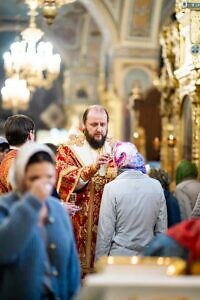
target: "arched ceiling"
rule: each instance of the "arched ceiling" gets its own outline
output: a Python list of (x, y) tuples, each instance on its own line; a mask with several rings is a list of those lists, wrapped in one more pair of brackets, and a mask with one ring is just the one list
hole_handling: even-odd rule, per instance
[[(40, 14), (37, 18), (37, 23), (56, 43), (57, 48), (64, 53), (67, 51), (77, 51), (81, 47), (80, 43), (84, 42), (80, 35), (85, 34), (83, 24), (87, 18), (85, 18), (88, 13), (90, 19), (87, 27), (89, 39), (88, 43), (92, 43), (94, 48), (98, 48), (102, 36), (103, 41), (102, 46), (106, 49), (112, 45), (116, 47), (141, 48), (147, 47), (151, 49), (158, 49), (158, 34), (160, 26), (174, 7), (175, 0), (96, 0), (77, 0), (76, 2), (63, 6), (58, 10), (58, 14), (52, 26), (48, 27)], [(22, 0), (7, 0), (5, 1), (0, 1), (0, 32), (21, 31), (26, 25), (28, 21), (27, 12), (27, 7)]]

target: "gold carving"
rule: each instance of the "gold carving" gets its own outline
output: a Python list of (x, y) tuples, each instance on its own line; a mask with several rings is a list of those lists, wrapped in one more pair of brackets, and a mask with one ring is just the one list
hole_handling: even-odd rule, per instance
[(195, 275), (200, 275), (200, 260), (198, 260), (194, 262), (190, 265), (190, 271), (189, 269), (190, 273), (190, 274)]
[(191, 42), (195, 44), (200, 44), (200, 12), (195, 10), (191, 10), (190, 14), (191, 30)]
[(78, 135), (74, 134), (73, 134), (69, 135), (69, 137), (68, 144), (70, 145), (83, 146), (85, 139), (85, 138), (84, 134), (76, 134)]
[[(160, 42), (162, 47), (162, 56), (164, 61), (164, 65), (161, 72), (160, 82), (159, 87), (161, 94), (161, 107), (162, 129), (161, 157), (162, 167), (167, 170), (170, 176), (173, 181), (175, 166), (180, 158), (178, 149), (179, 147), (179, 129), (177, 121), (178, 117), (180, 113), (180, 101), (178, 92), (179, 86), (179, 82), (175, 75), (175, 70), (179, 67), (181, 63), (180, 54), (180, 36), (179, 25), (177, 21), (175, 21), (169, 26), (165, 26), (162, 31), (160, 38)], [(169, 137), (176, 137), (176, 143), (173, 144), (173, 148), (169, 142)]]
[(107, 178), (105, 176), (101, 176), (97, 175), (95, 176), (94, 176), (92, 180), (96, 191), (98, 191), (102, 190), (102, 188), (107, 182)]
[[(161, 106), (162, 128), (161, 158), (162, 166), (170, 173), (173, 181), (174, 174), (174, 170), (179, 160), (184, 159), (183, 152), (183, 148), (184, 143), (183, 139), (184, 135), (181, 130), (182, 106), (183, 99), (187, 96), (190, 99), (192, 107), (192, 128), (190, 128), (192, 135), (192, 154), (191, 152), (192, 161), (195, 162), (200, 172), (200, 84), (200, 1), (186, 1), (176, 0), (176, 11), (177, 21), (163, 28), (160, 38), (160, 42), (162, 47), (162, 55), (164, 63), (161, 73), (159, 84), (159, 88), (161, 92)], [(176, 143), (173, 143), (173, 148), (169, 143), (169, 136), (172, 135), (176, 138)], [(191, 47), (195, 47), (192, 54), (190, 47), (191, 42), (195, 44)]]
[[(187, 1), (183, 1), (177, 0), (176, 3), (176, 10), (177, 14), (179, 17), (180, 20), (181, 18), (181, 14), (184, 14), (189, 15), (189, 20), (190, 34), (189, 38), (191, 43), (193, 44), (191, 48), (191, 50), (194, 55), (200, 53), (200, 32), (199, 34), (200, 26), (200, 4), (199, 0)], [(184, 25), (186, 25), (185, 22), (184, 20)]]
[(176, 13), (179, 13), (183, 11), (182, 4), (183, 1), (181, 0), (176, 0)]
[(198, 85), (198, 88), (195, 93), (194, 92), (191, 96), (193, 110), (192, 108), (193, 129), (192, 134), (193, 138), (192, 153), (193, 163), (194, 161), (199, 168), (200, 166), (200, 105), (199, 96), (200, 88)]

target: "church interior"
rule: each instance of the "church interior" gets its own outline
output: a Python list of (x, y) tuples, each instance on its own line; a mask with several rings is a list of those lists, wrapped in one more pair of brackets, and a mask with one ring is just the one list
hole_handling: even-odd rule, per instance
[[(200, 173), (200, 1), (163, 0), (0, 0), (0, 135), (4, 135), (4, 123), (9, 116), (18, 113), (30, 116), (36, 124), (36, 138), (39, 142), (62, 143), (71, 128), (80, 126), (82, 112), (90, 105), (100, 104), (106, 108), (109, 114), (109, 135), (118, 140), (133, 142), (144, 157), (149, 166), (157, 167), (161, 166), (169, 173), (173, 188), (176, 166), (180, 160), (187, 159), (195, 163)], [(163, 293), (155, 293), (156, 288), (151, 281), (146, 289), (138, 268), (139, 278), (135, 286), (136, 295), (132, 292), (130, 275), (135, 262), (119, 261), (112, 270), (113, 262), (109, 259), (105, 277), (88, 277), (88, 286), (78, 299), (89, 299), (180, 300), (199, 299), (199, 278), (189, 283), (183, 279), (175, 279), (174, 284), (179, 291), (170, 290), (170, 282), (160, 279), (160, 288), (165, 286)], [(126, 274), (121, 282), (123, 289), (117, 289), (119, 282), (109, 283), (114, 271)], [(111, 288), (103, 299), (102, 290), (106, 280)], [(167, 268), (171, 261), (163, 261), (159, 263)], [(160, 270), (154, 269), (154, 275), (159, 278)], [(151, 260), (150, 264), (153, 270), (155, 261)], [(150, 275), (148, 268), (142, 270)], [(180, 268), (182, 262), (177, 261)], [(184, 289), (184, 297), (180, 294)], [(143, 295), (140, 289), (143, 285)]]
[[(116, 139), (129, 140), (135, 143), (148, 162), (161, 163), (173, 178), (175, 165), (183, 158), (191, 159), (200, 167), (200, 141), (199, 104), (198, 33), (196, 29), (198, 25), (198, 9), (185, 8), (181, 1), (167, 0), (158, 1), (152, 0), (101, 0), (59, 1), (9, 0), (0, 2), (0, 50), (1, 54), (0, 61), (1, 73), (0, 77), (1, 89), (1, 97), (0, 130), (3, 131), (3, 125), (7, 117), (15, 112), (24, 113), (32, 117), (36, 124), (39, 138), (51, 140), (58, 132), (61, 140), (66, 130), (79, 124), (81, 112), (89, 105), (99, 103), (106, 107), (110, 115), (110, 126), (109, 131)], [(10, 44), (28, 39), (33, 40), (33, 47), (41, 41), (51, 42), (51, 53), (49, 59), (52, 63), (48, 70), (48, 61), (41, 71), (40, 62), (33, 63), (30, 70), (31, 59), (24, 55), (17, 47), (11, 51)], [(21, 92), (26, 99), (21, 101), (19, 88), (14, 87), (14, 94), (5, 83), (6, 78), (25, 79), (27, 83), (25, 91)], [(195, 14), (195, 18), (191, 19), (190, 14)], [(45, 137), (51, 132), (50, 138)], [(12, 63), (15, 58), (17, 63)]]
[[(54, 1), (18, 0), (9, 0), (0, 2), (0, 69), (1, 96), (0, 129), (3, 134), (3, 125), (7, 117), (14, 113), (24, 113), (31, 117), (36, 123), (38, 140), (51, 141), (57, 136), (57, 144), (62, 140), (69, 128), (79, 125), (81, 112), (89, 105), (99, 103), (106, 107), (110, 115), (109, 133), (117, 139), (133, 141), (147, 161), (155, 165), (160, 164), (168, 171), (173, 179), (175, 166), (180, 159), (185, 158), (192, 159), (200, 169), (200, 152), (199, 137), (200, 133), (198, 80), (198, 32), (195, 28), (199, 12), (183, 6), (182, 1), (166, 0), (159, 1), (151, 0), (84, 0), (76, 1), (58, 0)], [(42, 42), (51, 43), (51, 48), (46, 56), (46, 60), (41, 68), (42, 54), (31, 58), (31, 49), (29, 54), (19, 48), (19, 44), (23, 39), (32, 46), (32, 52), (36, 51), (36, 45)], [(8, 78), (17, 80), (21, 79), (26, 80), (26, 84), (22, 86), (15, 82), (12, 86), (4, 82)], [(190, 18), (191, 13), (196, 14), (194, 19)], [(18, 49), (16, 43), (11, 51), (11, 45), (18, 42)], [(53, 64), (48, 67), (50, 60)]]

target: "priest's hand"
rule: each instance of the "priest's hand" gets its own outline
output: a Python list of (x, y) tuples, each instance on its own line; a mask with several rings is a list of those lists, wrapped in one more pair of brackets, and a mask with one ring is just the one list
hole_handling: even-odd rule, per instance
[(109, 163), (111, 159), (111, 155), (107, 153), (106, 153), (99, 155), (99, 157), (97, 159), (96, 164), (99, 169), (101, 165), (105, 165)]

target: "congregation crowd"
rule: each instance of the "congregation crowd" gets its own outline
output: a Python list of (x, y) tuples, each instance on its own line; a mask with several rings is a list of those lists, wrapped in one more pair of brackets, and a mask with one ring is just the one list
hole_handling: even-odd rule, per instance
[(108, 136), (109, 115), (105, 108), (99, 105), (94, 105), (87, 108), (83, 114), (81, 127), (71, 131), (66, 138), (66, 142), (58, 146), (51, 144), (39, 144), (35, 142), (35, 125), (32, 119), (24, 115), (13, 115), (6, 120), (4, 128), (4, 137), (0, 137), (0, 299), (9, 300), (65, 300), (72, 299), (80, 290), (81, 278), (94, 271), (94, 262), (104, 256), (178, 256), (190, 262), (200, 258), (200, 185), (197, 166), (189, 160), (182, 160), (176, 167), (175, 181), (176, 185), (174, 191), (170, 191), (170, 177), (164, 169), (152, 169), (147, 173), (144, 159), (134, 144), (130, 142), (118, 141)]

